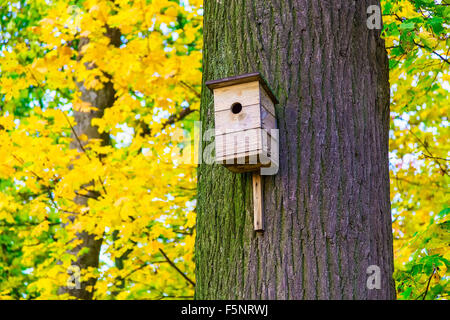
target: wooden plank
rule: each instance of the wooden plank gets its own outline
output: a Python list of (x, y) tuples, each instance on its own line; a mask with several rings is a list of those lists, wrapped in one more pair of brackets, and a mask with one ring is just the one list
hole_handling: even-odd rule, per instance
[(275, 109), (274, 104), (269, 96), (262, 86), (260, 86), (260, 104), (266, 109), (275, 117), (276, 117)]
[[(252, 172), (257, 171), (262, 168), (274, 166), (278, 167), (278, 160), (265, 157), (264, 159), (264, 163), (261, 163), (260, 158), (263, 154), (261, 150), (251, 152), (235, 155), (234, 157), (224, 158), (217, 158), (215, 162), (224, 166), (229, 170), (236, 173)], [(257, 163), (254, 163), (253, 159), (258, 159)], [(250, 164), (250, 156), (253, 157)]]
[(253, 196), (254, 218), (254, 230), (258, 232), (264, 231), (264, 223), (263, 208), (262, 185), (262, 181), (261, 176), (258, 171), (252, 174), (253, 190)]
[(249, 165), (251, 164), (247, 164), (243, 165), (224, 165), (228, 170), (234, 173), (243, 173), (254, 172), (258, 171), (259, 172), (260, 167), (261, 169), (261, 165), (257, 164)]
[(231, 155), (263, 149), (262, 129), (258, 128), (259, 129), (254, 129), (242, 131), (221, 135), (215, 136), (216, 157), (226, 156)]
[(246, 152), (239, 153), (233, 154), (216, 156), (216, 162), (222, 164), (229, 164), (227, 165), (235, 164), (239, 165), (240, 164), (254, 164), (252, 163), (250, 162), (256, 162), (255, 164), (258, 164), (259, 157), (263, 152), (262, 150), (258, 149), (259, 150), (254, 150)]
[(265, 90), (274, 104), (278, 104), (279, 103), (276, 97), (267, 82), (262, 75), (258, 72), (253, 72), (255, 73), (251, 73), (234, 76), (215, 80), (211, 80), (204, 82), (209, 89), (214, 91), (215, 89), (248, 82), (258, 81)]
[(215, 89), (214, 92), (214, 106), (216, 112), (224, 110), (230, 110), (232, 105), (235, 103), (239, 103), (244, 106), (259, 104), (260, 100), (260, 90), (259, 83), (256, 81), (252, 82), (246, 83)]
[(262, 123), (261, 127), (265, 129), (270, 133), (271, 128), (272, 129), (276, 129), (277, 127), (277, 125), (275, 117), (268, 109), (263, 106), (261, 106), (261, 119)]
[(252, 105), (243, 106), (242, 111), (236, 114), (235, 114), (229, 110), (223, 110), (215, 113), (215, 134), (216, 136), (224, 134), (252, 129), (261, 128), (265, 129), (269, 132), (277, 127), (275, 117), (263, 107), (260, 108), (259, 104)]
[(233, 172), (239, 173), (256, 171), (261, 168), (274, 166), (278, 167), (278, 158), (272, 158), (267, 151), (259, 150), (238, 154), (230, 155), (220, 157), (216, 157), (216, 163), (223, 165), (228, 169)]
[(256, 72), (258, 73), (251, 73), (234, 76), (224, 78), (215, 80), (210, 80), (205, 83), (208, 88), (212, 90), (215, 89), (227, 86), (244, 83), (256, 81), (259, 81), (261, 78), (260, 73)]
[(242, 111), (237, 114), (235, 114), (229, 109), (217, 112), (215, 112), (215, 126), (216, 136), (218, 135), (251, 129), (260, 128), (261, 124), (260, 109), (259, 104), (249, 105), (243, 106)]
[[(271, 143), (272, 138), (269, 132), (265, 130), (260, 128), (235, 132), (233, 133), (215, 136), (215, 145), (216, 157), (226, 156), (230, 156), (247, 152), (251, 152), (257, 150), (263, 150), (270, 155)], [(278, 143), (278, 141), (273, 137), (274, 143)]]

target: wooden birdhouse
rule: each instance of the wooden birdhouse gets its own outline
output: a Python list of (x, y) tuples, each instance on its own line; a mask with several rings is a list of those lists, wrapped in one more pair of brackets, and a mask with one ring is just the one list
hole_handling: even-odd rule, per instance
[(252, 178), (253, 182), (254, 231), (264, 231), (262, 180), (261, 176), (257, 171), (263, 167), (276, 167), (278, 172), (278, 140), (274, 137), (272, 129), (277, 129), (275, 106), (279, 102), (266, 82), (259, 73), (251, 73), (217, 80), (207, 81), (206, 85), (214, 93), (215, 132), (216, 162), (222, 164), (233, 172), (253, 172)]
[(270, 137), (271, 129), (277, 129), (275, 110), (275, 105), (278, 101), (265, 81), (259, 73), (251, 73), (217, 80), (207, 81), (206, 86), (213, 91), (214, 97), (215, 123), (215, 140), (216, 162), (222, 164), (233, 172), (246, 172), (255, 171), (262, 167), (270, 167), (275, 160), (277, 166), (279, 161), (271, 155), (271, 147), (274, 142)]

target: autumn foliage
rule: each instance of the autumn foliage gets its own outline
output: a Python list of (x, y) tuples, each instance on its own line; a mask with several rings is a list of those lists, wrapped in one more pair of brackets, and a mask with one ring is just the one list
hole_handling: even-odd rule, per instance
[[(58, 294), (58, 287), (77, 284), (73, 276), (78, 273), (81, 280), (95, 278), (94, 299), (152, 299), (193, 298), (195, 284), (193, 259), (195, 232), (196, 165), (180, 161), (190, 147), (185, 138), (193, 135), (201, 88), (202, 1), (136, 0), (73, 0), (69, 1), (21, 0), (8, 2), (0, 0), (1, 23), (0, 40), (0, 299), (65, 299), (71, 296)], [(449, 290), (450, 238), (448, 185), (449, 181), (449, 55), (448, 27), (450, 10), (448, 1), (414, 0), (383, 0), (384, 38), (390, 59), (391, 107), (390, 153), (391, 191), (397, 293), (399, 299), (446, 299)], [(111, 138), (108, 146), (97, 139), (74, 135), (74, 111), (89, 112), (96, 108), (80, 98), (79, 82), (88, 90), (101, 90), (106, 83), (112, 83), (115, 91), (114, 104), (91, 123)], [(76, 257), (69, 250), (80, 244), (76, 234), (84, 231), (103, 240), (97, 268), (74, 270), (71, 266)], [(106, 34), (108, 28), (120, 32), (120, 46), (113, 46)], [(82, 206), (73, 201), (76, 195), (87, 197), (87, 205)], [(74, 139), (84, 145), (81, 151), (69, 146)]]
[[(103, 239), (99, 268), (80, 271), (80, 279), (97, 278), (94, 299), (156, 299), (174, 297), (193, 297), (193, 287), (179, 272), (193, 278), (193, 246), (195, 235), (195, 166), (176, 162), (184, 147), (178, 142), (192, 131), (196, 111), (199, 107), (201, 44), (201, 2), (191, 1), (189, 6), (170, 1), (55, 1), (49, 2), (39, 0), (10, 3), (2, 8), (1, 100), (0, 229), (1, 258), (0, 263), (0, 293), (3, 297), (32, 299), (61, 298), (56, 289), (67, 284), (74, 256), (67, 252), (80, 242), (74, 239), (76, 232), (84, 231)], [(112, 137), (110, 145), (102, 145), (100, 141), (90, 140), (82, 152), (69, 148), (74, 124), (73, 110), (88, 112), (95, 107), (82, 101), (76, 84), (82, 81), (87, 89), (101, 90), (105, 82), (113, 82), (116, 93), (114, 105), (106, 110), (102, 119), (94, 119), (99, 131), (106, 132)], [(120, 29), (122, 45), (114, 48), (105, 35), (106, 27)], [(73, 201), (75, 194), (89, 195), (87, 191), (98, 193), (98, 197), (88, 199), (88, 206), (78, 206)], [(178, 114), (187, 109), (192, 115), (180, 121), (168, 123), (170, 116)], [(90, 42), (79, 51), (78, 44), (86, 36)], [(79, 213), (72, 223), (68, 218), (74, 212)], [(78, 136), (83, 142), (87, 136)], [(93, 185), (85, 186), (92, 179)]]

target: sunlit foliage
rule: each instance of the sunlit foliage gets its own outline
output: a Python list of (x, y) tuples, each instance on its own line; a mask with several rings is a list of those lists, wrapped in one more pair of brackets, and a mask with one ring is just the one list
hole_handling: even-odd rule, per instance
[[(98, 279), (94, 289), (94, 299), (154, 299), (189, 298), (193, 297), (194, 267), (192, 260), (195, 235), (195, 165), (182, 163), (179, 158), (188, 149), (183, 137), (193, 134), (193, 122), (198, 115), (201, 75), (202, 2), (197, 0), (181, 1), (157, 0), (70, 0), (26, 0), (0, 1), (0, 298), (25, 299), (68, 298), (57, 294), (58, 287), (67, 284), (69, 267), (74, 257), (66, 251), (76, 245), (75, 233), (83, 230), (103, 238), (99, 269), (81, 270), (81, 278), (94, 277)], [(383, 0), (384, 36), (390, 59), (391, 104), (390, 163), (396, 287), (400, 299), (446, 299), (448, 295), (449, 243), (449, 124), (449, 32), (450, 2), (446, 0)], [(82, 153), (68, 147), (73, 139), (74, 110), (88, 111), (93, 107), (80, 99), (77, 82), (83, 82), (86, 88), (99, 90), (110, 80), (116, 91), (115, 104), (93, 123), (112, 137), (111, 145), (103, 146), (92, 138)], [(78, 207), (73, 201), (75, 194), (83, 194), (87, 177), (96, 183), (88, 187), (100, 196), (88, 201), (88, 206)], [(106, 28), (117, 28), (121, 34), (121, 47), (113, 47), (105, 35)], [(79, 48), (82, 38), (89, 38), (89, 44)], [(77, 219), (72, 223), (67, 218), (77, 211)], [(84, 141), (87, 137), (75, 137)]]
[[(195, 166), (177, 161), (186, 145), (180, 143), (185, 135), (191, 134), (196, 111), (199, 107), (199, 86), (201, 79), (201, 35), (202, 19), (201, 2), (156, 0), (121, 1), (59, 1), (24, 0), (10, 2), (2, 1), (2, 13), (0, 47), (0, 129), (0, 296), (12, 298), (65, 298), (57, 295), (58, 287), (65, 285), (69, 277), (67, 270), (75, 257), (66, 252), (78, 243), (73, 240), (76, 232), (84, 231), (104, 238), (98, 270), (81, 270), (81, 278), (98, 277), (94, 290), (96, 299), (156, 299), (176, 297), (193, 297), (193, 286), (186, 278), (193, 281), (193, 244), (195, 236)], [(89, 111), (92, 106), (82, 101), (76, 85), (81, 80), (87, 89), (101, 90), (105, 82), (112, 81), (116, 93), (114, 105), (105, 111), (104, 118), (94, 120), (100, 131), (110, 133), (112, 145), (103, 146), (92, 138), (81, 154), (69, 146), (74, 125), (73, 110)], [(88, 190), (101, 196), (88, 200), (88, 207), (77, 206), (73, 201), (75, 193), (85, 195), (87, 178), (95, 181)], [(113, 47), (105, 35), (106, 28), (118, 28), (121, 34), (121, 47)], [(77, 47), (84, 36), (90, 40), (82, 49)], [(72, 224), (67, 218), (74, 212), (80, 213)], [(88, 137), (75, 137), (83, 141)]]
[(449, 184), (450, 138), (449, 123), (450, 105), (448, 99), (449, 81), (449, 54), (450, 42), (449, 35), (450, 1), (416, 0), (383, 0), (384, 32), (390, 59), (391, 107), (390, 155), (391, 193), (394, 240), (395, 277), (399, 299), (435, 299), (448, 297), (450, 259)]

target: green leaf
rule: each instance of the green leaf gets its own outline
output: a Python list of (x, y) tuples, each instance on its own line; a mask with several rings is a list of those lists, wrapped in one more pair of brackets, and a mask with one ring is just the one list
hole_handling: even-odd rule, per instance
[(439, 35), (444, 32), (444, 28), (443, 25), (444, 19), (440, 17), (434, 17), (429, 20), (428, 21), (428, 25), (431, 26), (431, 27), (433, 31), (436, 35)]
[(406, 299), (410, 298), (412, 290), (411, 286), (410, 288), (409, 286), (404, 292), (400, 294), (402, 299)]
[(399, 29), (405, 32), (407, 32), (411, 31), (415, 29), (415, 23), (413, 22), (411, 22), (407, 20), (408, 21), (406, 21), (401, 24), (400, 23)]

